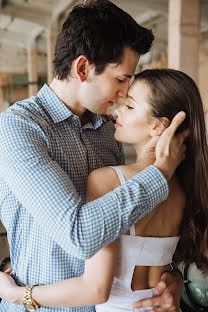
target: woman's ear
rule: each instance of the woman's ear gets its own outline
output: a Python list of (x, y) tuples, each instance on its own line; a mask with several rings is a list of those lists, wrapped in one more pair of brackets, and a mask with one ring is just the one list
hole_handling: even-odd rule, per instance
[(83, 55), (81, 55), (75, 60), (74, 67), (74, 72), (76, 76), (79, 80), (81, 82), (83, 82), (87, 80), (89, 69), (89, 62), (88, 58)]
[(153, 123), (150, 131), (150, 135), (153, 137), (154, 136), (160, 136), (164, 131), (170, 124), (170, 122), (168, 118), (166, 117), (162, 117), (158, 118), (154, 118), (154, 122)]

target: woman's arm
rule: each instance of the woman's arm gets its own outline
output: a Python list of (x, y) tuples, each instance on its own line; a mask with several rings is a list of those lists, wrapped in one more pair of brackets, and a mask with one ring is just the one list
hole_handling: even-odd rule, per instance
[[(61, 307), (73, 307), (93, 305), (102, 303), (108, 300), (114, 275), (117, 252), (117, 240), (102, 249), (94, 256), (86, 261), (84, 274), (81, 276), (69, 279), (59, 282), (47, 285), (39, 286), (35, 286), (32, 291), (32, 297), (40, 306)], [(23, 304), (25, 287), (20, 287), (14, 284), (8, 275), (1, 273), (0, 276), (0, 297), (15, 304)]]
[[(47, 285), (39, 286), (35, 286), (32, 291), (32, 297), (40, 306), (61, 307), (73, 307), (87, 305), (93, 305), (102, 303), (108, 300), (113, 280), (117, 256), (117, 250), (118, 242), (117, 240), (102, 249), (90, 259), (86, 260), (84, 274), (81, 276), (69, 279), (59, 282)], [(6, 274), (0, 274), (0, 298), (2, 298), (13, 303), (22, 304), (24, 300), (24, 295), (25, 287), (16, 286)], [(112, 169), (110, 171), (106, 168), (107, 172), (111, 174), (111, 184), (109, 187), (109, 183), (99, 183), (95, 181), (98, 177), (96, 172), (91, 174), (88, 180), (87, 189), (87, 201), (93, 200), (103, 195), (109, 191), (110, 186), (113, 190)], [(98, 170), (98, 174), (101, 173), (104, 179), (105, 173), (105, 168)]]
[[(35, 287), (32, 294), (34, 299), (39, 305), (44, 306), (72, 307), (93, 305), (102, 303), (108, 300), (113, 280), (117, 257), (118, 239), (96, 253), (93, 257), (85, 261), (85, 270), (83, 275), (78, 277), (65, 280), (57, 283)], [(94, 171), (89, 175), (87, 183), (87, 191), (86, 202), (92, 201), (104, 195), (121, 184), (114, 170), (108, 167), (104, 167)]]
[(43, 306), (75, 307), (78, 306), (89, 305), (93, 305), (102, 303), (108, 300), (112, 284), (114, 273), (117, 251), (117, 242), (114, 242), (109, 245), (105, 247), (101, 250), (94, 256), (90, 259), (86, 261), (85, 266), (85, 271), (82, 276), (70, 279), (50, 285), (34, 287), (33, 291), (33, 297), (35, 301), (39, 304)]

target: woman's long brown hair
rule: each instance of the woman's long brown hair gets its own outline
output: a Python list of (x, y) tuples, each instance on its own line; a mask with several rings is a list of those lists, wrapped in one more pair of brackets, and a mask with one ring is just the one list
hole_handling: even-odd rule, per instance
[(181, 226), (181, 237), (175, 255), (177, 261), (183, 261), (188, 264), (195, 262), (197, 266), (203, 273), (208, 274), (208, 150), (205, 124), (203, 107), (199, 91), (194, 81), (184, 73), (173, 69), (155, 69), (151, 70), (146, 70), (136, 75), (135, 79), (143, 80), (150, 87), (151, 91), (148, 101), (152, 108), (152, 115), (156, 117), (167, 117), (171, 123), (174, 116), (180, 111), (186, 111), (186, 118), (177, 131), (177, 134), (187, 128), (190, 128), (190, 135), (186, 142), (186, 158), (175, 171), (177, 175), (186, 195), (187, 200), (183, 220)]

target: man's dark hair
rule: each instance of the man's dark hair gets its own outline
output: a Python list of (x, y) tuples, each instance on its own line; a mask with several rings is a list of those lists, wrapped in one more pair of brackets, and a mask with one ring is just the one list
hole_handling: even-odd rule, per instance
[(151, 30), (144, 28), (137, 24), (135, 20), (128, 14), (108, 0), (93, 0), (81, 5), (75, 6), (68, 16), (62, 27), (62, 29), (57, 38), (55, 51), (54, 68), (56, 78), (63, 80), (70, 74), (72, 62), (81, 55), (85, 55), (89, 59), (90, 63), (95, 65), (96, 74), (101, 74), (104, 70), (107, 64), (112, 63), (120, 63), (126, 46), (130, 47), (140, 55), (145, 54), (151, 47), (154, 37)]

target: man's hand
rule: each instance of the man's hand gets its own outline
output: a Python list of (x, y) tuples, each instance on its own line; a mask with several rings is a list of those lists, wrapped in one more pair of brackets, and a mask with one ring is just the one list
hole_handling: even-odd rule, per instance
[(184, 112), (179, 112), (173, 119), (169, 127), (163, 132), (158, 141), (156, 147), (155, 151), (156, 155), (156, 162), (153, 164), (159, 168), (166, 178), (168, 180), (171, 178), (174, 172), (181, 161), (185, 159), (185, 153), (186, 147), (183, 141), (188, 137), (190, 133), (188, 129), (181, 133), (176, 136), (175, 135), (176, 130), (181, 124), (184, 120), (186, 116)]
[(161, 275), (161, 279), (159, 283), (155, 286), (154, 292), (158, 295), (155, 297), (151, 298), (142, 300), (134, 303), (133, 306), (134, 309), (138, 308), (147, 307), (153, 307), (153, 309), (148, 311), (151, 312), (179, 312), (180, 310), (180, 299), (182, 290), (183, 282), (182, 278), (178, 272), (176, 271), (172, 271), (174, 272), (166, 272)]

